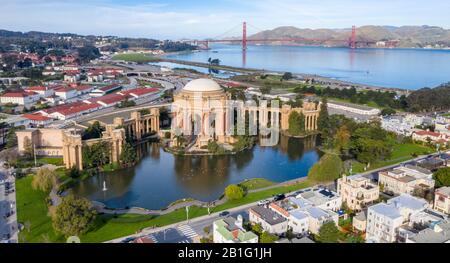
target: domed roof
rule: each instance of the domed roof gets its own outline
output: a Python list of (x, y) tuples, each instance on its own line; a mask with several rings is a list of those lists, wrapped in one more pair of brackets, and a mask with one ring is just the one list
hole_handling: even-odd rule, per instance
[(200, 79), (193, 80), (189, 82), (184, 86), (183, 90), (187, 91), (196, 92), (204, 92), (219, 91), (223, 91), (223, 90), (218, 83), (213, 80), (209, 79), (202, 78)]

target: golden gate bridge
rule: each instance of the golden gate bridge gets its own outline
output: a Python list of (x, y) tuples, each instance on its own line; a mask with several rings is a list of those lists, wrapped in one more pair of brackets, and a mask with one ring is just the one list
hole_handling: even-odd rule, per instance
[[(247, 33), (247, 26), (250, 25), (243, 21), (242, 26), (242, 38), (221, 38), (224, 34), (217, 37), (211, 39), (197, 40), (184, 40), (183, 42), (189, 43), (198, 46), (203, 49), (209, 49), (210, 43), (240, 43), (243, 51), (247, 50), (248, 43), (259, 43), (278, 42), (282, 42), (284, 43), (289, 42), (302, 43), (306, 43), (314, 45), (320, 45), (324, 43), (332, 43), (341, 44), (350, 48), (354, 49), (361, 46), (366, 47), (370, 45), (375, 43), (375, 41), (365, 40), (357, 40), (356, 33), (356, 26), (352, 26), (350, 35), (348, 39), (320, 38), (287, 37), (275, 38), (248, 38)], [(236, 26), (229, 30), (225, 34), (236, 28)], [(253, 28), (257, 27), (252, 26)]]

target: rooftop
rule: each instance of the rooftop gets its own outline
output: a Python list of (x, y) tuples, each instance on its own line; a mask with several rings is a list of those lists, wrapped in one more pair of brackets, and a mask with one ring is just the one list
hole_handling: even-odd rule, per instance
[(272, 210), (268, 208), (261, 206), (253, 206), (255, 207), (251, 207), (250, 210), (257, 214), (266, 222), (271, 225), (276, 225), (282, 223), (286, 221), (286, 218), (285, 218), (279, 214)]
[(321, 205), (333, 199), (338, 198), (338, 194), (330, 190), (322, 188), (317, 188), (319, 189), (313, 189), (310, 191), (304, 192), (299, 194), (297, 197), (302, 198), (308, 201), (317, 206)]
[(410, 195), (406, 194), (400, 194), (402, 195), (393, 198), (387, 201), (388, 204), (392, 204), (396, 206), (394, 207), (401, 208), (406, 208), (414, 210), (420, 210), (425, 209), (428, 205), (427, 201), (423, 199), (414, 197)]
[(386, 204), (387, 203), (378, 203), (378, 204), (371, 206), (368, 209), (373, 211), (379, 214), (381, 214), (392, 219), (402, 218), (401, 214), (399, 212), (394, 206)]
[(417, 234), (410, 238), (413, 241), (417, 243), (445, 243), (449, 241), (450, 239), (450, 223), (449, 221), (446, 221), (439, 223), (429, 228), (425, 229), (421, 231)]
[(216, 226), (217, 231), (225, 238), (229, 240), (232, 240), (240, 242), (244, 242), (258, 237), (251, 231), (246, 231), (239, 227), (235, 218), (231, 217), (225, 217), (227, 218), (217, 220), (214, 223)]
[(435, 193), (437, 193), (445, 195), (449, 197), (450, 197), (450, 188), (448, 185), (447, 187), (443, 187), (436, 189)]

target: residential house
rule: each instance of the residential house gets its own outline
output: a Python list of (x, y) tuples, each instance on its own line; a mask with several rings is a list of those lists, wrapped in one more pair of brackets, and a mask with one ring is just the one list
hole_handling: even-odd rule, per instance
[(256, 224), (260, 224), (264, 231), (274, 234), (279, 234), (286, 233), (288, 226), (288, 222), (286, 218), (278, 213), (268, 208), (261, 206), (254, 206), (249, 209), (249, 218), (251, 223)]
[(371, 179), (361, 175), (346, 176), (344, 175), (343, 177), (338, 179), (337, 190), (342, 200), (347, 206), (349, 208), (353, 210), (359, 211), (367, 205), (372, 203), (379, 198), (379, 188), (378, 184), (374, 183)]
[(409, 165), (398, 167), (392, 170), (379, 172), (379, 185), (381, 190), (382, 188), (384, 192), (391, 192), (395, 194), (399, 194), (403, 193), (408, 194), (413, 194), (416, 189), (429, 190), (433, 189), (435, 184), (434, 180), (432, 178), (432, 172), (424, 168), (417, 166)]
[(448, 187), (442, 187), (435, 190), (434, 208), (435, 210), (443, 213), (450, 214), (450, 187), (446, 186)]
[(214, 221), (213, 226), (213, 239), (214, 243), (258, 243), (258, 236), (254, 234), (254, 233), (250, 231), (246, 231), (243, 227), (243, 219), (240, 214), (236, 219), (232, 217), (228, 217)]

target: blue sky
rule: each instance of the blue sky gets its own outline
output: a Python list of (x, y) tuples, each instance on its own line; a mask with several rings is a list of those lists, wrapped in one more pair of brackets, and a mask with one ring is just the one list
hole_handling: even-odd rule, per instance
[(23, 0), (0, 0), (1, 13), (0, 20), (0, 28), (9, 30), (26, 31), (35, 30), (49, 32), (67, 32), (83, 34), (112, 35), (135, 37), (149, 37), (161, 39), (200, 38), (219, 36), (235, 26), (237, 28), (225, 36), (240, 35), (239, 24), (243, 21), (250, 23), (249, 33), (256, 33), (258, 29), (270, 29), (280, 26), (294, 26), (302, 28), (348, 28), (354, 25), (432, 25), (450, 28), (450, 1), (446, 0), (287, 0), (168, 0)]

